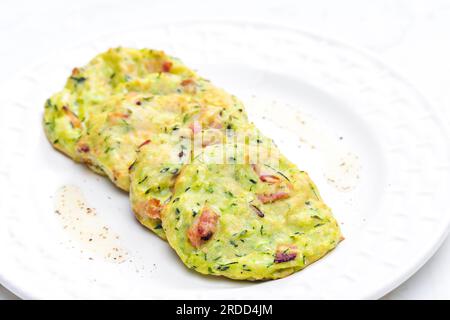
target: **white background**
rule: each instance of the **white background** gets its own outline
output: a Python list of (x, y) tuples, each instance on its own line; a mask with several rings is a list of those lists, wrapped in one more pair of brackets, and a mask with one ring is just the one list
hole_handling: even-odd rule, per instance
[[(257, 1), (250, 0), (204, 1), (191, 0), (187, 1), (131, 1), (102, 0), (92, 1), (44, 1), (2, 0), (0, 4), (0, 65), (2, 73), (0, 84), (18, 71), (42, 59), (54, 49), (67, 46), (93, 34), (103, 34), (123, 28), (136, 19), (147, 19), (153, 21), (169, 21), (179, 19), (248, 19), (294, 26), (329, 37), (339, 39), (369, 49), (382, 57), (384, 61), (406, 77), (420, 90), (441, 113), (446, 123), (450, 126), (450, 0), (335, 0), (305, 1), (301, 0)], [(450, 299), (450, 239), (447, 240), (433, 258), (409, 280), (384, 298), (390, 299)], [(16, 298), (0, 285), (0, 299)], [(115, 14), (117, 8), (121, 8), (120, 15)]]

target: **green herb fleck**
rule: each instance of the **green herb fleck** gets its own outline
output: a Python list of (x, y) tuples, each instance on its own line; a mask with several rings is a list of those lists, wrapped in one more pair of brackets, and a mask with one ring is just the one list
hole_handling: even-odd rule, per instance
[(233, 193), (229, 191), (225, 191), (225, 194), (233, 198), (234, 198), (234, 194)]
[(251, 270), (252, 269), (248, 268), (249, 267), (245, 264), (242, 265), (242, 270), (245, 271), (250, 272)]
[(314, 228), (320, 227), (320, 226), (324, 225), (324, 223), (320, 223), (315, 225), (314, 224)]
[(313, 185), (310, 185), (310, 187), (312, 191), (317, 199), (318, 200), (320, 200), (317, 194)]
[(85, 77), (72, 77), (74, 76), (71, 77), (69, 78), (76, 82), (76, 84), (80, 84), (85, 82), (88, 79)]
[(235, 241), (231, 240), (228, 242), (236, 248), (238, 247), (238, 245)]
[(144, 182), (148, 179), (148, 176), (146, 176), (138, 182), (138, 184), (142, 184)]

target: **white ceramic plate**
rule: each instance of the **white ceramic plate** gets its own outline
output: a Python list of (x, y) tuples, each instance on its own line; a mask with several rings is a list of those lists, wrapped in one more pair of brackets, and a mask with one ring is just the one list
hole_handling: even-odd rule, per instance
[[(450, 221), (446, 204), (450, 181), (450, 165), (448, 137), (436, 114), (414, 89), (382, 63), (359, 49), (304, 32), (258, 23), (223, 22), (181, 22), (162, 25), (148, 25), (125, 32), (94, 38), (71, 48), (62, 49), (9, 82), (2, 92), (0, 127), (0, 232), (0, 282), (12, 291), (23, 298), (176, 298), (245, 299), (378, 298), (394, 288), (411, 275), (432, 255), (446, 235)], [(85, 64), (93, 55), (117, 45), (163, 49), (198, 69), (199, 73), (245, 100), (253, 101), (250, 114), (266, 133), (273, 136), (285, 153), (312, 176), (341, 225), (346, 238), (334, 251), (305, 270), (281, 280), (255, 283), (239, 282), (201, 276), (186, 269), (164, 242), (140, 226), (133, 218), (126, 194), (117, 190), (107, 181), (53, 150), (45, 138), (41, 124), (44, 100), (61, 88), (71, 68)], [(97, 258), (76, 241), (74, 234), (66, 231), (55, 211), (55, 193), (62, 185), (75, 185), (83, 192), (88, 205), (95, 208), (99, 220), (120, 236), (119, 244), (129, 252), (126, 261), (120, 264)], [(329, 183), (323, 157), (331, 159), (337, 155), (317, 152), (329, 145), (345, 148), (358, 158), (351, 191), (343, 192)], [(324, 145), (322, 137), (309, 136), (311, 141), (302, 141), (294, 134), (309, 134), (305, 131), (292, 132), (276, 116), (282, 113), (291, 119), (297, 112), (316, 123), (330, 143)], [(255, 95), (261, 110), (254, 108)]]

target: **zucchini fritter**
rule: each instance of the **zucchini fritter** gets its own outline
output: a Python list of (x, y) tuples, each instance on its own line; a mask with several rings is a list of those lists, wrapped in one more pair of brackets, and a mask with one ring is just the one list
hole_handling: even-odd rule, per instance
[[(86, 161), (86, 153), (90, 152), (77, 143), (85, 134), (85, 121), (98, 112), (100, 107), (114, 94), (133, 92), (143, 92), (157, 94), (164, 94), (177, 92), (186, 88), (183, 83), (197, 78), (196, 74), (181, 63), (178, 59), (171, 57), (160, 51), (145, 49), (140, 50), (124, 48), (115, 48), (98, 55), (82, 68), (74, 68), (63, 90), (55, 94), (46, 101), (44, 116), (44, 124), (46, 135), (54, 147), (78, 162)], [(103, 173), (100, 168), (88, 162), (87, 164), (96, 172)]]
[[(177, 178), (172, 199), (162, 212), (162, 225), (169, 243), (175, 250), (187, 267), (203, 274), (219, 275), (234, 279), (258, 280), (282, 278), (305, 267), (323, 256), (342, 240), (339, 227), (330, 210), (324, 203), (310, 177), (280, 154), (276, 165), (273, 154), (259, 150), (252, 153), (261, 155), (256, 161), (250, 160), (246, 163), (211, 163), (207, 161), (197, 160), (192, 165), (185, 166)], [(203, 152), (210, 158), (222, 150), (223, 146), (209, 146)], [(241, 154), (247, 149), (242, 146), (230, 145), (225, 148), (232, 153)]]

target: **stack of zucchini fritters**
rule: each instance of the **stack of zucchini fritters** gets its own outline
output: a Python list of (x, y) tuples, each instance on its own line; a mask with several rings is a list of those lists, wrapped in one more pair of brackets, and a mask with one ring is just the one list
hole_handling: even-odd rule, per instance
[(177, 59), (157, 50), (114, 48), (97, 56), (84, 67), (74, 69), (63, 90), (54, 95), (45, 102), (44, 124), (46, 135), (53, 146), (76, 161), (84, 163), (94, 171), (109, 178), (118, 187), (129, 192), (133, 211), (140, 222), (170, 244), (186, 266), (203, 274), (220, 275), (235, 279), (257, 280), (281, 278), (301, 269), (322, 257), (342, 240), (339, 227), (309, 176), (280, 154), (273, 141), (262, 135), (247, 118), (243, 105), (237, 98), (200, 77)]

